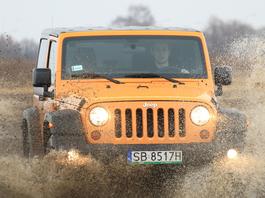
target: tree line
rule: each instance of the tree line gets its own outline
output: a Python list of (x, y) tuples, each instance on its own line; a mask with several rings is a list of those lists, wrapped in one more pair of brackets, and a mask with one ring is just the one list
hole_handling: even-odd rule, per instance
[(38, 48), (38, 44), (32, 39), (23, 39), (22, 41), (18, 41), (11, 36), (7, 34), (1, 34), (0, 37), (0, 59), (18, 58), (29, 59), (36, 59)]

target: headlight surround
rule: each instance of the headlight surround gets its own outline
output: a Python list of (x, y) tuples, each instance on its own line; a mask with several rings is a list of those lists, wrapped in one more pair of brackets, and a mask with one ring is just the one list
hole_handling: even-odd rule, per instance
[(92, 109), (89, 114), (89, 118), (91, 123), (96, 126), (102, 126), (107, 123), (107, 122), (109, 119), (109, 114), (107, 110), (105, 108), (101, 107), (96, 107)]
[(205, 125), (210, 119), (210, 114), (207, 108), (203, 106), (196, 106), (196, 107), (192, 109), (191, 114), (190, 113), (191, 120), (195, 125), (199, 125), (200, 126)]

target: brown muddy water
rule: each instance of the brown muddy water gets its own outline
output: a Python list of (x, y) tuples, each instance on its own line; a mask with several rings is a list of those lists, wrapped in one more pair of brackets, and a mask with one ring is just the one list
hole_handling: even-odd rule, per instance
[(122, 159), (115, 162), (107, 167), (89, 156), (83, 156), (74, 151), (69, 154), (65, 152), (52, 152), (42, 159), (36, 158), (31, 160), (27, 160), (21, 157), (21, 149), (20, 118), (22, 110), (31, 104), (31, 98), (30, 93), (23, 94), (23, 91), (12, 91), (3, 89), (0, 94), (0, 198), (19, 197), (49, 198), (58, 197), (154, 197), (259, 197), (265, 197), (265, 81), (265, 55), (265, 46), (260, 38), (246, 38), (234, 43), (228, 53), (236, 58), (240, 57), (249, 61), (252, 69), (248, 75), (240, 76), (239, 69), (232, 85), (224, 88), (224, 95), (218, 99), (223, 106), (237, 108), (247, 115), (250, 123), (247, 138), (246, 151), (237, 159), (232, 161), (221, 159), (210, 164), (197, 167), (192, 166), (182, 167), (171, 171), (155, 166), (137, 166), (121, 165)]

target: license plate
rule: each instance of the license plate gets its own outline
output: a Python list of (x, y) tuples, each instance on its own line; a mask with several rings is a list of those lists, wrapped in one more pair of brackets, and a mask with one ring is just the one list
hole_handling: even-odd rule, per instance
[(128, 151), (128, 161), (129, 163), (140, 164), (181, 164), (182, 162), (182, 151)]

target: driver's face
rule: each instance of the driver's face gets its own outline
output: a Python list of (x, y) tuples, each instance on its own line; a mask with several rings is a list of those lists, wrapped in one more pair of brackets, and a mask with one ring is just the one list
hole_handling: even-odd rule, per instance
[(154, 58), (157, 63), (162, 63), (167, 62), (170, 54), (170, 52), (169, 48), (167, 44), (157, 44), (153, 46), (151, 51)]

